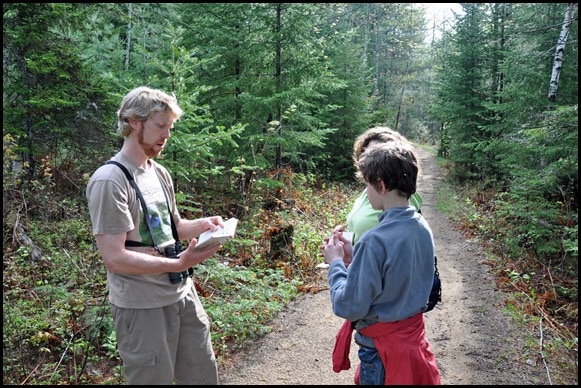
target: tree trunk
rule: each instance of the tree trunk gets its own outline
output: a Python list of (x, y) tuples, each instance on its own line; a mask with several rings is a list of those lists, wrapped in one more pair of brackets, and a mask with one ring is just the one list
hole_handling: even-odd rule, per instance
[(132, 3), (128, 3), (128, 23), (126, 35), (126, 45), (125, 66), (125, 67), (126, 72), (129, 68), (130, 58), (131, 36), (132, 23), (133, 13), (133, 8)]
[[(281, 34), (282, 26), (281, 21), (282, 7), (280, 3), (276, 6), (276, 24), (275, 29), (276, 43), (275, 76), (276, 90), (277, 96), (280, 96), (282, 88), (282, 49)], [(281, 144), (282, 132), (282, 117), (280, 104), (282, 103), (277, 98), (277, 119), (279, 123), (277, 129), (277, 134), (279, 141), (276, 147), (276, 157), (275, 166), (277, 169), (282, 167), (282, 148)]]
[(570, 27), (574, 19), (576, 3), (568, 3), (564, 18), (562, 29), (556, 47), (552, 72), (548, 96), (549, 101), (554, 103), (556, 101), (556, 97), (560, 72), (562, 68), (563, 56), (569, 33)]

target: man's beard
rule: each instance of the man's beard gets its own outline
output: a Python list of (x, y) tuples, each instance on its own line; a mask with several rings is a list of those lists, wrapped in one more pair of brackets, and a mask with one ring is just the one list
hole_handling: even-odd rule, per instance
[(155, 144), (153, 145), (145, 143), (143, 139), (144, 130), (143, 127), (139, 130), (138, 135), (138, 141), (142, 149), (146, 155), (150, 158), (154, 158), (158, 157), (161, 153), (162, 150), (158, 151), (154, 151)]

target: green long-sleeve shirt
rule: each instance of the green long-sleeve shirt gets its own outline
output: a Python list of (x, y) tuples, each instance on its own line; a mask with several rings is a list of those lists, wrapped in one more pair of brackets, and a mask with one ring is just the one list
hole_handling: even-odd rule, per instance
[[(353, 244), (357, 242), (363, 233), (378, 224), (378, 218), (382, 211), (383, 210), (374, 210), (369, 202), (366, 191), (364, 190), (354, 203), (352, 209), (347, 217), (347, 230), (354, 233)], [(410, 199), (410, 205), (414, 206), (419, 213), (423, 202), (422, 196), (418, 193), (414, 193)]]

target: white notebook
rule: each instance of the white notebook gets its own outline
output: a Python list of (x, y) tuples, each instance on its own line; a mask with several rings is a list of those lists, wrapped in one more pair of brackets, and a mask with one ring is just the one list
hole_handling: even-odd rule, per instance
[(195, 249), (202, 249), (210, 247), (219, 244), (223, 244), (227, 240), (234, 238), (238, 222), (238, 218), (230, 218), (224, 222), (224, 227), (219, 227), (215, 232), (207, 231), (201, 234), (198, 238), (198, 242)]

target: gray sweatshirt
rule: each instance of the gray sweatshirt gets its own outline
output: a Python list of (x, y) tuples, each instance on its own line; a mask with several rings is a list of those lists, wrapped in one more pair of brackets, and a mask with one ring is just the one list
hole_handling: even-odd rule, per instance
[[(379, 215), (379, 224), (363, 234), (353, 249), (353, 259), (347, 270), (342, 260), (337, 260), (331, 263), (328, 274), (333, 311), (338, 316), (356, 323), (356, 329), (361, 329), (376, 322), (394, 322), (413, 316), (422, 310), (429, 296), (433, 284), (435, 246), (432, 232), (426, 220), (412, 206), (387, 209)], [(373, 340), (358, 333), (355, 337), (358, 343), (373, 347)]]

